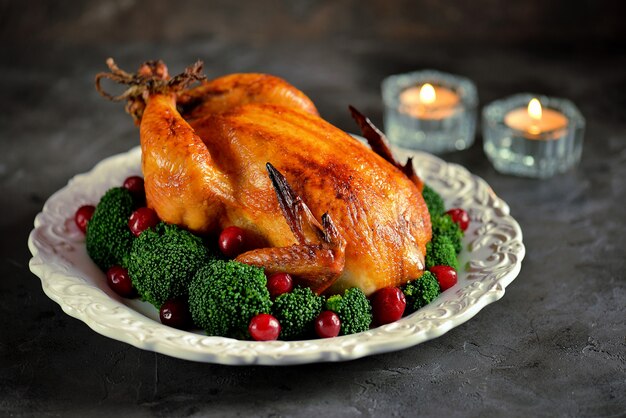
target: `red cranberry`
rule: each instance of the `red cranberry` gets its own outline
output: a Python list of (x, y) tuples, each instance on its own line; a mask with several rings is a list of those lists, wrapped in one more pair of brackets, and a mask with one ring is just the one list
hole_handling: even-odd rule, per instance
[(372, 295), (371, 299), (373, 318), (374, 322), (378, 325), (384, 325), (399, 320), (402, 316), (406, 307), (406, 299), (402, 290), (396, 287), (388, 287), (379, 290)]
[(261, 313), (252, 318), (249, 324), (248, 330), (253, 340), (260, 341), (267, 341), (276, 340), (280, 334), (281, 328), (279, 321), (273, 316), (269, 314)]
[(161, 307), (159, 313), (160, 315), (160, 319), (163, 324), (178, 329), (188, 329), (191, 323), (191, 317), (187, 300), (184, 298), (175, 298), (167, 300)]
[(128, 224), (131, 231), (134, 235), (138, 237), (143, 231), (149, 228), (156, 226), (160, 221), (155, 211), (149, 208), (145, 207), (141, 207), (133, 212), (130, 217)]
[(458, 278), (457, 271), (453, 268), (449, 266), (442, 265), (438, 265), (430, 268), (430, 272), (435, 275), (439, 283), (441, 290), (444, 291), (454, 286), (457, 282)]
[(470, 221), (469, 216), (466, 211), (460, 208), (455, 208), (447, 211), (446, 214), (450, 215), (453, 221), (457, 223), (462, 231), (464, 231), (468, 228)]
[(145, 196), (144, 179), (139, 176), (132, 176), (127, 178), (126, 178), (123, 184), (123, 187), (129, 190), (132, 194), (136, 196), (141, 197)]
[(291, 292), (293, 289), (293, 281), (290, 275), (286, 273), (274, 273), (268, 278), (267, 283), (267, 287), (269, 291), (271, 297), (274, 298), (282, 294)]
[(87, 225), (88, 221), (92, 218), (95, 208), (93, 205), (83, 205), (76, 211), (74, 219), (77, 226), (83, 233), (86, 233)]
[(341, 328), (341, 322), (339, 316), (335, 312), (327, 310), (320, 313), (315, 322), (315, 330), (317, 335), (321, 338), (330, 338), (338, 336), (340, 332)]
[(219, 247), (223, 254), (230, 258), (233, 258), (242, 253), (245, 249), (244, 230), (235, 226), (231, 226), (224, 229), (221, 233), (219, 237)]
[(117, 265), (110, 267), (106, 274), (108, 286), (113, 290), (119, 295), (126, 298), (131, 298), (136, 296), (136, 291), (133, 286), (129, 275), (127, 269)]

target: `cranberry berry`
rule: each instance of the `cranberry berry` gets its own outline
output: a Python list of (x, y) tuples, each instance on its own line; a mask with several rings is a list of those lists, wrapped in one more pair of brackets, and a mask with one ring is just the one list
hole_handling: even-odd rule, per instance
[(454, 286), (457, 282), (458, 278), (457, 271), (453, 268), (449, 266), (442, 265), (438, 265), (430, 268), (430, 272), (435, 275), (439, 283), (441, 290), (444, 291)]
[(267, 287), (272, 298), (276, 298), (278, 296), (282, 294), (291, 292), (293, 289), (293, 281), (291, 277), (288, 273), (273, 273), (267, 280)]
[(269, 314), (261, 313), (252, 318), (249, 324), (248, 330), (253, 340), (260, 341), (267, 341), (276, 340), (280, 334), (281, 328), (279, 321), (273, 316)]
[(340, 319), (336, 313), (332, 311), (327, 310), (320, 313), (315, 322), (315, 330), (317, 335), (321, 338), (330, 338), (338, 336), (340, 332), (341, 328), (341, 323)]
[(86, 233), (87, 225), (88, 221), (92, 218), (95, 208), (93, 205), (83, 205), (76, 211), (74, 219), (77, 226), (83, 233)]
[(187, 300), (184, 298), (174, 298), (166, 301), (160, 308), (160, 319), (162, 324), (179, 329), (188, 329), (191, 323), (191, 317)]
[(141, 207), (132, 213), (129, 219), (128, 225), (131, 231), (134, 235), (138, 237), (145, 229), (151, 228), (157, 225), (160, 221), (155, 211), (149, 208), (145, 207)]
[(144, 179), (139, 176), (133, 176), (126, 178), (123, 184), (123, 187), (130, 191), (134, 195), (138, 197), (145, 197)]
[(455, 208), (447, 211), (446, 214), (450, 215), (453, 221), (457, 223), (462, 231), (464, 231), (468, 228), (470, 221), (469, 216), (466, 211), (460, 208)]
[(224, 229), (221, 233), (219, 237), (219, 247), (222, 253), (229, 258), (233, 258), (240, 254), (244, 252), (245, 248), (245, 242), (244, 235), (245, 233), (243, 229), (235, 226), (231, 226)]
[(406, 306), (406, 299), (402, 290), (397, 287), (388, 287), (379, 290), (372, 295), (371, 299), (373, 318), (375, 324), (382, 325), (397, 321), (401, 318), (404, 313)]
[(133, 286), (129, 275), (127, 269), (117, 265), (116, 265), (108, 269), (106, 274), (108, 286), (119, 295), (126, 298), (131, 298), (136, 296), (136, 292)]

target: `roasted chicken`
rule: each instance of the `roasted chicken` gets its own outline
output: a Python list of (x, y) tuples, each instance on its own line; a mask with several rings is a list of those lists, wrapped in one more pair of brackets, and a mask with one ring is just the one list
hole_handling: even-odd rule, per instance
[[(162, 61), (145, 63), (136, 74), (124, 73), (109, 59), (110, 72), (98, 74), (97, 89), (106, 95), (99, 84), (104, 77), (132, 86), (116, 100), (128, 99), (127, 109), (139, 124), (147, 202), (163, 220), (199, 233), (216, 233), (233, 224), (246, 230), (254, 248), (238, 256), (237, 261), (263, 267), (267, 273), (286, 272), (318, 293), (337, 293), (347, 288), (359, 286), (367, 295), (386, 286), (396, 286), (421, 276), (424, 269), (425, 246), (431, 237), (430, 217), (421, 195), (421, 183), (413, 171), (411, 160), (403, 167), (395, 161), (380, 132), (355, 109), (350, 109), (375, 152), (351, 136), (322, 119), (310, 99), (290, 84), (277, 77), (259, 74), (234, 74), (208, 81), (202, 79), (200, 63), (188, 68), (183, 74), (170, 78)], [(193, 80), (202, 82), (195, 88), (187, 87)]]

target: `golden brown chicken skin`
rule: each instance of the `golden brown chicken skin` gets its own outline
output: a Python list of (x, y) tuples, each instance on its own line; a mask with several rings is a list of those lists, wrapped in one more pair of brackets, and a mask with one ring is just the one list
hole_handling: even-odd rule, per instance
[(262, 103), (275, 104), (287, 107), (298, 109), (311, 114), (318, 115), (317, 109), (311, 100), (302, 92), (280, 78), (268, 74), (250, 73), (239, 73), (224, 76), (210, 81), (205, 81), (199, 86), (179, 94), (177, 98), (177, 104), (181, 109), (185, 119), (189, 121), (195, 119), (204, 117), (208, 114), (219, 113), (237, 106), (250, 103)]

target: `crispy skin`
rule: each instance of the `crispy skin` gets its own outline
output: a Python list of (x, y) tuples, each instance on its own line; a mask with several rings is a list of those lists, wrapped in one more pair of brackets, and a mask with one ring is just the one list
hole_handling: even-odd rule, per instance
[(219, 113), (247, 103), (261, 103), (276, 104), (287, 107), (295, 108), (314, 115), (318, 115), (317, 109), (311, 100), (303, 93), (282, 79), (268, 74), (250, 73), (239, 73), (229, 75), (202, 83), (199, 87), (186, 91), (178, 97), (177, 103), (184, 115), (185, 119), (189, 121), (203, 117), (208, 114)]
[[(285, 177), (295, 193), (307, 204), (317, 220), (325, 213), (329, 214), (341, 236), (346, 240), (344, 268), (328, 293), (335, 293), (357, 285), (368, 295), (382, 287), (398, 285), (420, 276), (424, 268), (425, 245), (431, 238), (430, 220), (426, 206), (417, 187), (405, 174), (355, 139), (320, 118), (305, 105), (294, 104), (293, 96), (269, 92), (262, 93), (226, 100), (220, 95), (191, 92), (186, 97), (196, 95), (196, 102), (186, 115), (188, 122), (177, 112), (173, 96), (156, 95), (150, 97), (140, 126), (147, 200), (163, 220), (179, 224), (197, 232), (216, 232), (227, 226), (236, 225), (251, 231), (258, 246), (271, 247), (289, 247), (299, 245), (281, 211), (274, 188), (266, 170), (269, 161)], [(301, 246), (293, 249), (293, 255), (300, 257), (303, 250)], [(289, 97), (284, 104), (275, 97)], [(262, 99), (268, 93), (268, 104)]]

